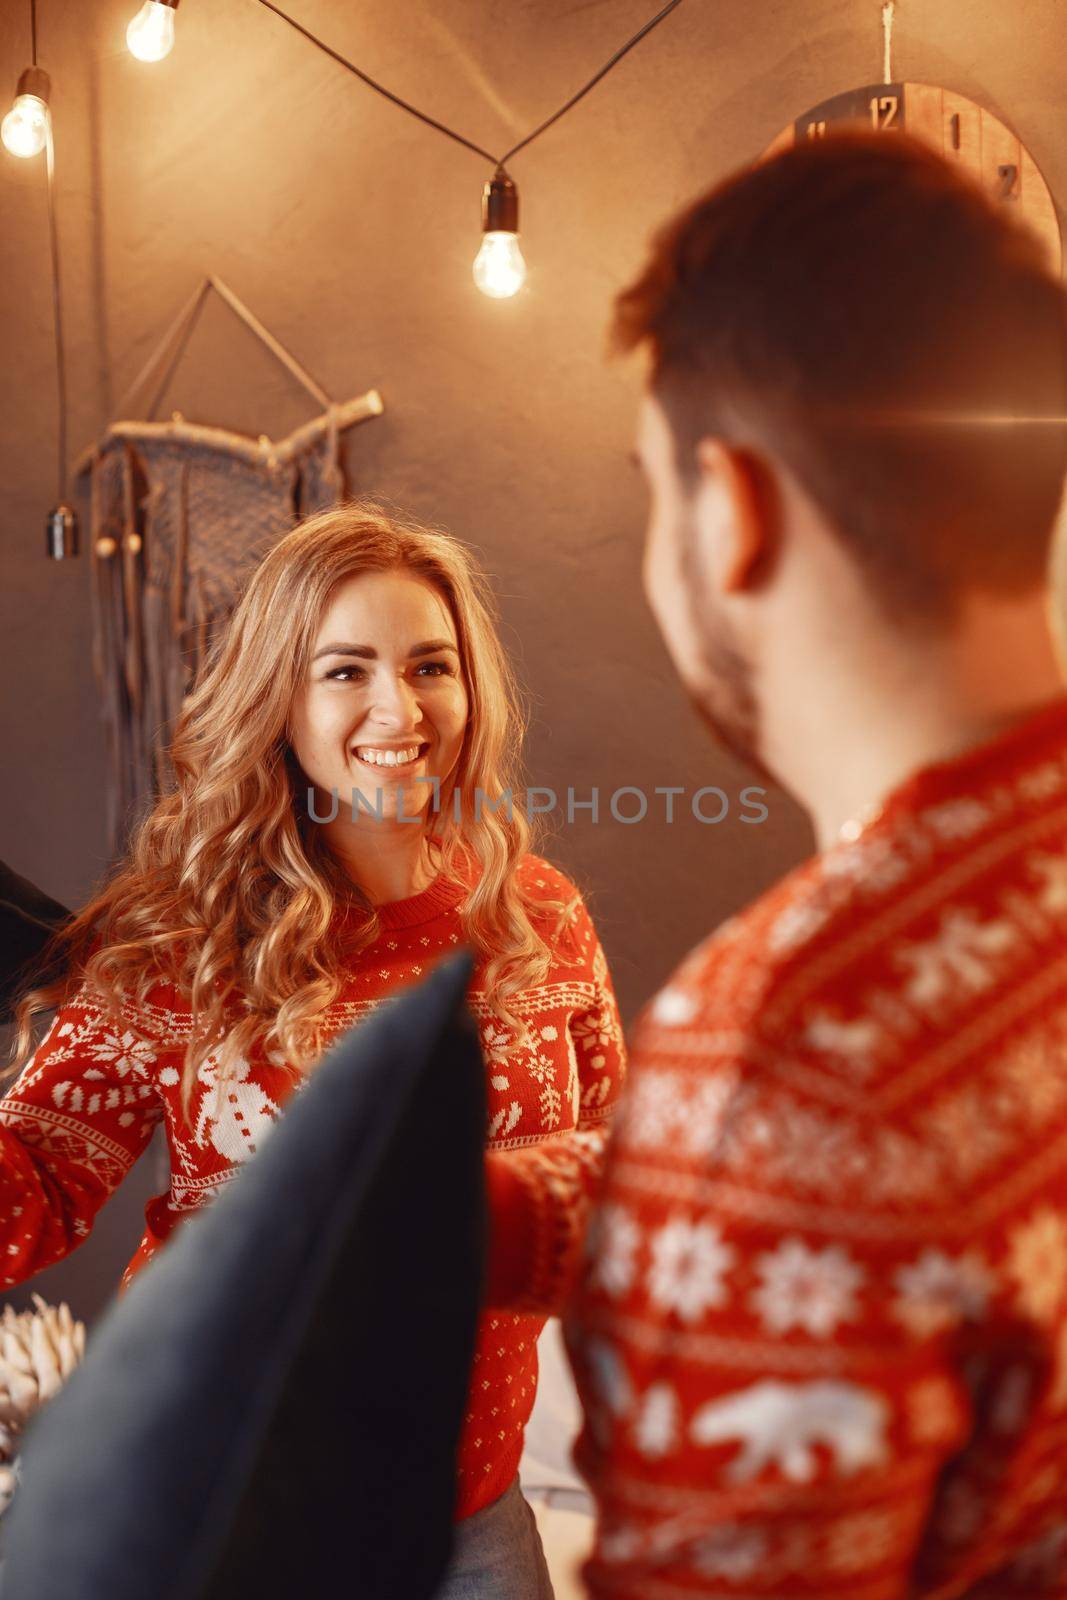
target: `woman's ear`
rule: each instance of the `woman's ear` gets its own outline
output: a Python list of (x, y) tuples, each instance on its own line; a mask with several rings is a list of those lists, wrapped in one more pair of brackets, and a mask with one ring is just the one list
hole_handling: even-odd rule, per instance
[(769, 552), (772, 532), (767, 499), (762, 491), (756, 464), (749, 454), (719, 439), (708, 437), (698, 441), (695, 452), (700, 479), (694, 503), (694, 514), (698, 533), (704, 544), (708, 568), (720, 594), (735, 594), (751, 588)]

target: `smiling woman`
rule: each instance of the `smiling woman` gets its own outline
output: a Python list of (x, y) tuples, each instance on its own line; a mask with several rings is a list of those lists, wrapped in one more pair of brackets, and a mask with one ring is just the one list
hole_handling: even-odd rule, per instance
[(293, 751), (312, 784), (308, 810), (315, 819), (322, 817), (321, 790), (334, 797), (326, 824), (332, 847), (373, 900), (392, 900), (426, 884), (434, 877), (431, 842), (421, 827), (431, 803), (439, 809), (442, 785), (455, 773), (468, 721), (468, 701), (455, 625), (442, 594), (427, 581), (402, 570), (363, 573), (341, 583), (320, 624), (307, 679), (295, 698), (289, 738)]
[[(605, 957), (575, 886), (530, 850), (530, 827), (520, 809), (450, 805), (469, 792), (497, 795), (515, 788), (523, 727), (516, 689), (496, 632), (485, 578), (456, 540), (353, 503), (315, 516), (278, 542), (253, 575), (225, 639), (183, 710), (171, 751), (177, 785), (142, 822), (127, 860), (45, 956), (64, 963), (65, 979), (26, 994), (18, 1010), (21, 1076), (0, 1105), (0, 1246), (9, 1285), (52, 1263), (78, 1244), (161, 1120), (167, 1127), (171, 1185), (146, 1208), (147, 1228), (126, 1280), (149, 1260), (185, 1215), (201, 1207), (251, 1154), (332, 1037), (464, 943), (478, 960), (468, 1000), (483, 1039), (490, 1116), (486, 1165), (491, 1230), (486, 1303), (458, 1464), (457, 1514), (464, 1527), (446, 1594), (519, 1600), (551, 1594), (534, 1524), (516, 1489), (516, 1471), (536, 1386), (536, 1337), (576, 1277), (586, 1214), (623, 1070), (623, 1043)], [(30, 1061), (32, 1017), (59, 1002), (57, 1017)], [(329, 794), (353, 800), (321, 823)]]

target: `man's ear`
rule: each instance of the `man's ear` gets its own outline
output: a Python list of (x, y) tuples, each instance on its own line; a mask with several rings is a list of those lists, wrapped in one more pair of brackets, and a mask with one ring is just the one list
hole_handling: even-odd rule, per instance
[(700, 439), (695, 450), (699, 476), (695, 505), (696, 520), (716, 587), (723, 594), (739, 593), (753, 586), (756, 575), (770, 552), (771, 522), (767, 497), (763, 494), (756, 465), (748, 453), (714, 437)]

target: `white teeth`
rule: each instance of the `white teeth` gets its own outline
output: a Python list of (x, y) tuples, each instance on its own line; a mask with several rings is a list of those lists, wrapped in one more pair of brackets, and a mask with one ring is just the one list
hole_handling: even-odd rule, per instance
[(418, 756), (420, 747), (416, 745), (405, 750), (383, 750), (372, 747), (357, 747), (356, 755), (362, 760), (371, 764), (386, 766), (394, 766), (413, 762)]

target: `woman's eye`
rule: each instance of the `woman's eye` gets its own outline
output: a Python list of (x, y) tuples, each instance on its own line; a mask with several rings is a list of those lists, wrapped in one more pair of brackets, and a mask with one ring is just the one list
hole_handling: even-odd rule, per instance
[[(344, 683), (354, 683), (366, 680), (369, 676), (367, 668), (357, 664), (350, 664), (326, 670), (323, 680)], [(429, 678), (455, 675), (455, 669), (448, 661), (426, 661), (418, 664), (413, 675)]]

